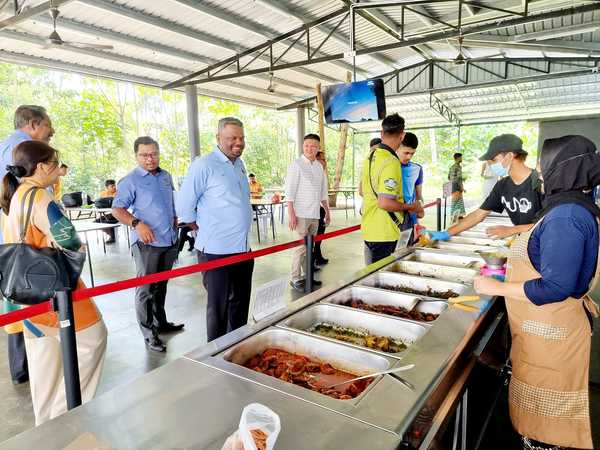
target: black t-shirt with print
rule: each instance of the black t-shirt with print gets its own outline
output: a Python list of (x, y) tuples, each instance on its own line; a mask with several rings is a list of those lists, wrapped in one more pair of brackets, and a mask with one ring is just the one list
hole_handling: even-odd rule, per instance
[(534, 169), (530, 176), (524, 181), (518, 185), (514, 183), (510, 176), (508, 176), (498, 181), (490, 194), (480, 207), (482, 210), (500, 213), (506, 210), (511, 220), (514, 225), (520, 225), (534, 223), (537, 212), (541, 210), (542, 206), (542, 194), (540, 190), (540, 186), (539, 175)]

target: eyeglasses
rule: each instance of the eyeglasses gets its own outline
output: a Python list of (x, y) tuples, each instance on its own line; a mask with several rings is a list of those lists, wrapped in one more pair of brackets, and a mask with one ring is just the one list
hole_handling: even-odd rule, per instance
[(149, 154), (142, 153), (138, 153), (137, 156), (141, 159), (157, 159), (159, 158), (159, 154), (157, 153), (147, 153)]

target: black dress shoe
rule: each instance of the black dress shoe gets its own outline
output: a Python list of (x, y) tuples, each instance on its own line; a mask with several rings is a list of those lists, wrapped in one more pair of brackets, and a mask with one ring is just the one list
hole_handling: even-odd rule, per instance
[(145, 339), (145, 345), (148, 350), (161, 353), (166, 351), (166, 346), (162, 340), (160, 338), (156, 337), (151, 337), (153, 338)]
[(168, 322), (158, 327), (157, 330), (160, 333), (167, 333), (182, 331), (185, 325), (183, 323), (177, 324), (176, 324), (172, 322)]
[(325, 258), (320, 258), (315, 260), (315, 264), (319, 265), (317, 266), (322, 266), (328, 264), (329, 262), (329, 260)]
[(26, 383), (29, 381), (29, 376), (27, 375), (14, 379), (12, 379), (12, 384), (14, 385), (18, 385)]
[(299, 292), (304, 293), (305, 291), (305, 280), (299, 280), (297, 281), (290, 281), (290, 285), (291, 285), (293, 289)]
[(322, 282), (318, 280), (314, 279), (312, 281), (313, 286), (321, 286), (322, 284)]
[(114, 238), (111, 238), (107, 240), (106, 239), (105, 244), (112, 244), (116, 242)]

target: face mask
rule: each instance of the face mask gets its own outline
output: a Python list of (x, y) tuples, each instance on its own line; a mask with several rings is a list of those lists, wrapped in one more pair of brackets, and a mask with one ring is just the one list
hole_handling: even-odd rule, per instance
[(496, 176), (500, 177), (504, 177), (508, 175), (508, 169), (503, 166), (500, 162), (496, 162), (498, 163), (491, 164), (490, 167), (491, 172)]
[(510, 168), (512, 164), (512, 158), (510, 162), (508, 165), (508, 167), (504, 167), (501, 162), (497, 162), (490, 165), (490, 169), (494, 175), (498, 176), (499, 177), (505, 177), (509, 175)]

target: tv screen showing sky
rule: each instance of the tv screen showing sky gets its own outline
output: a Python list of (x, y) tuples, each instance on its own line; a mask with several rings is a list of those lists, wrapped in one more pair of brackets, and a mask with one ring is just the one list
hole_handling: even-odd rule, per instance
[(381, 79), (340, 84), (326, 87), (323, 93), (323, 98), (326, 120), (329, 123), (349, 123), (381, 120), (385, 115), (385, 103), (383, 83)]

